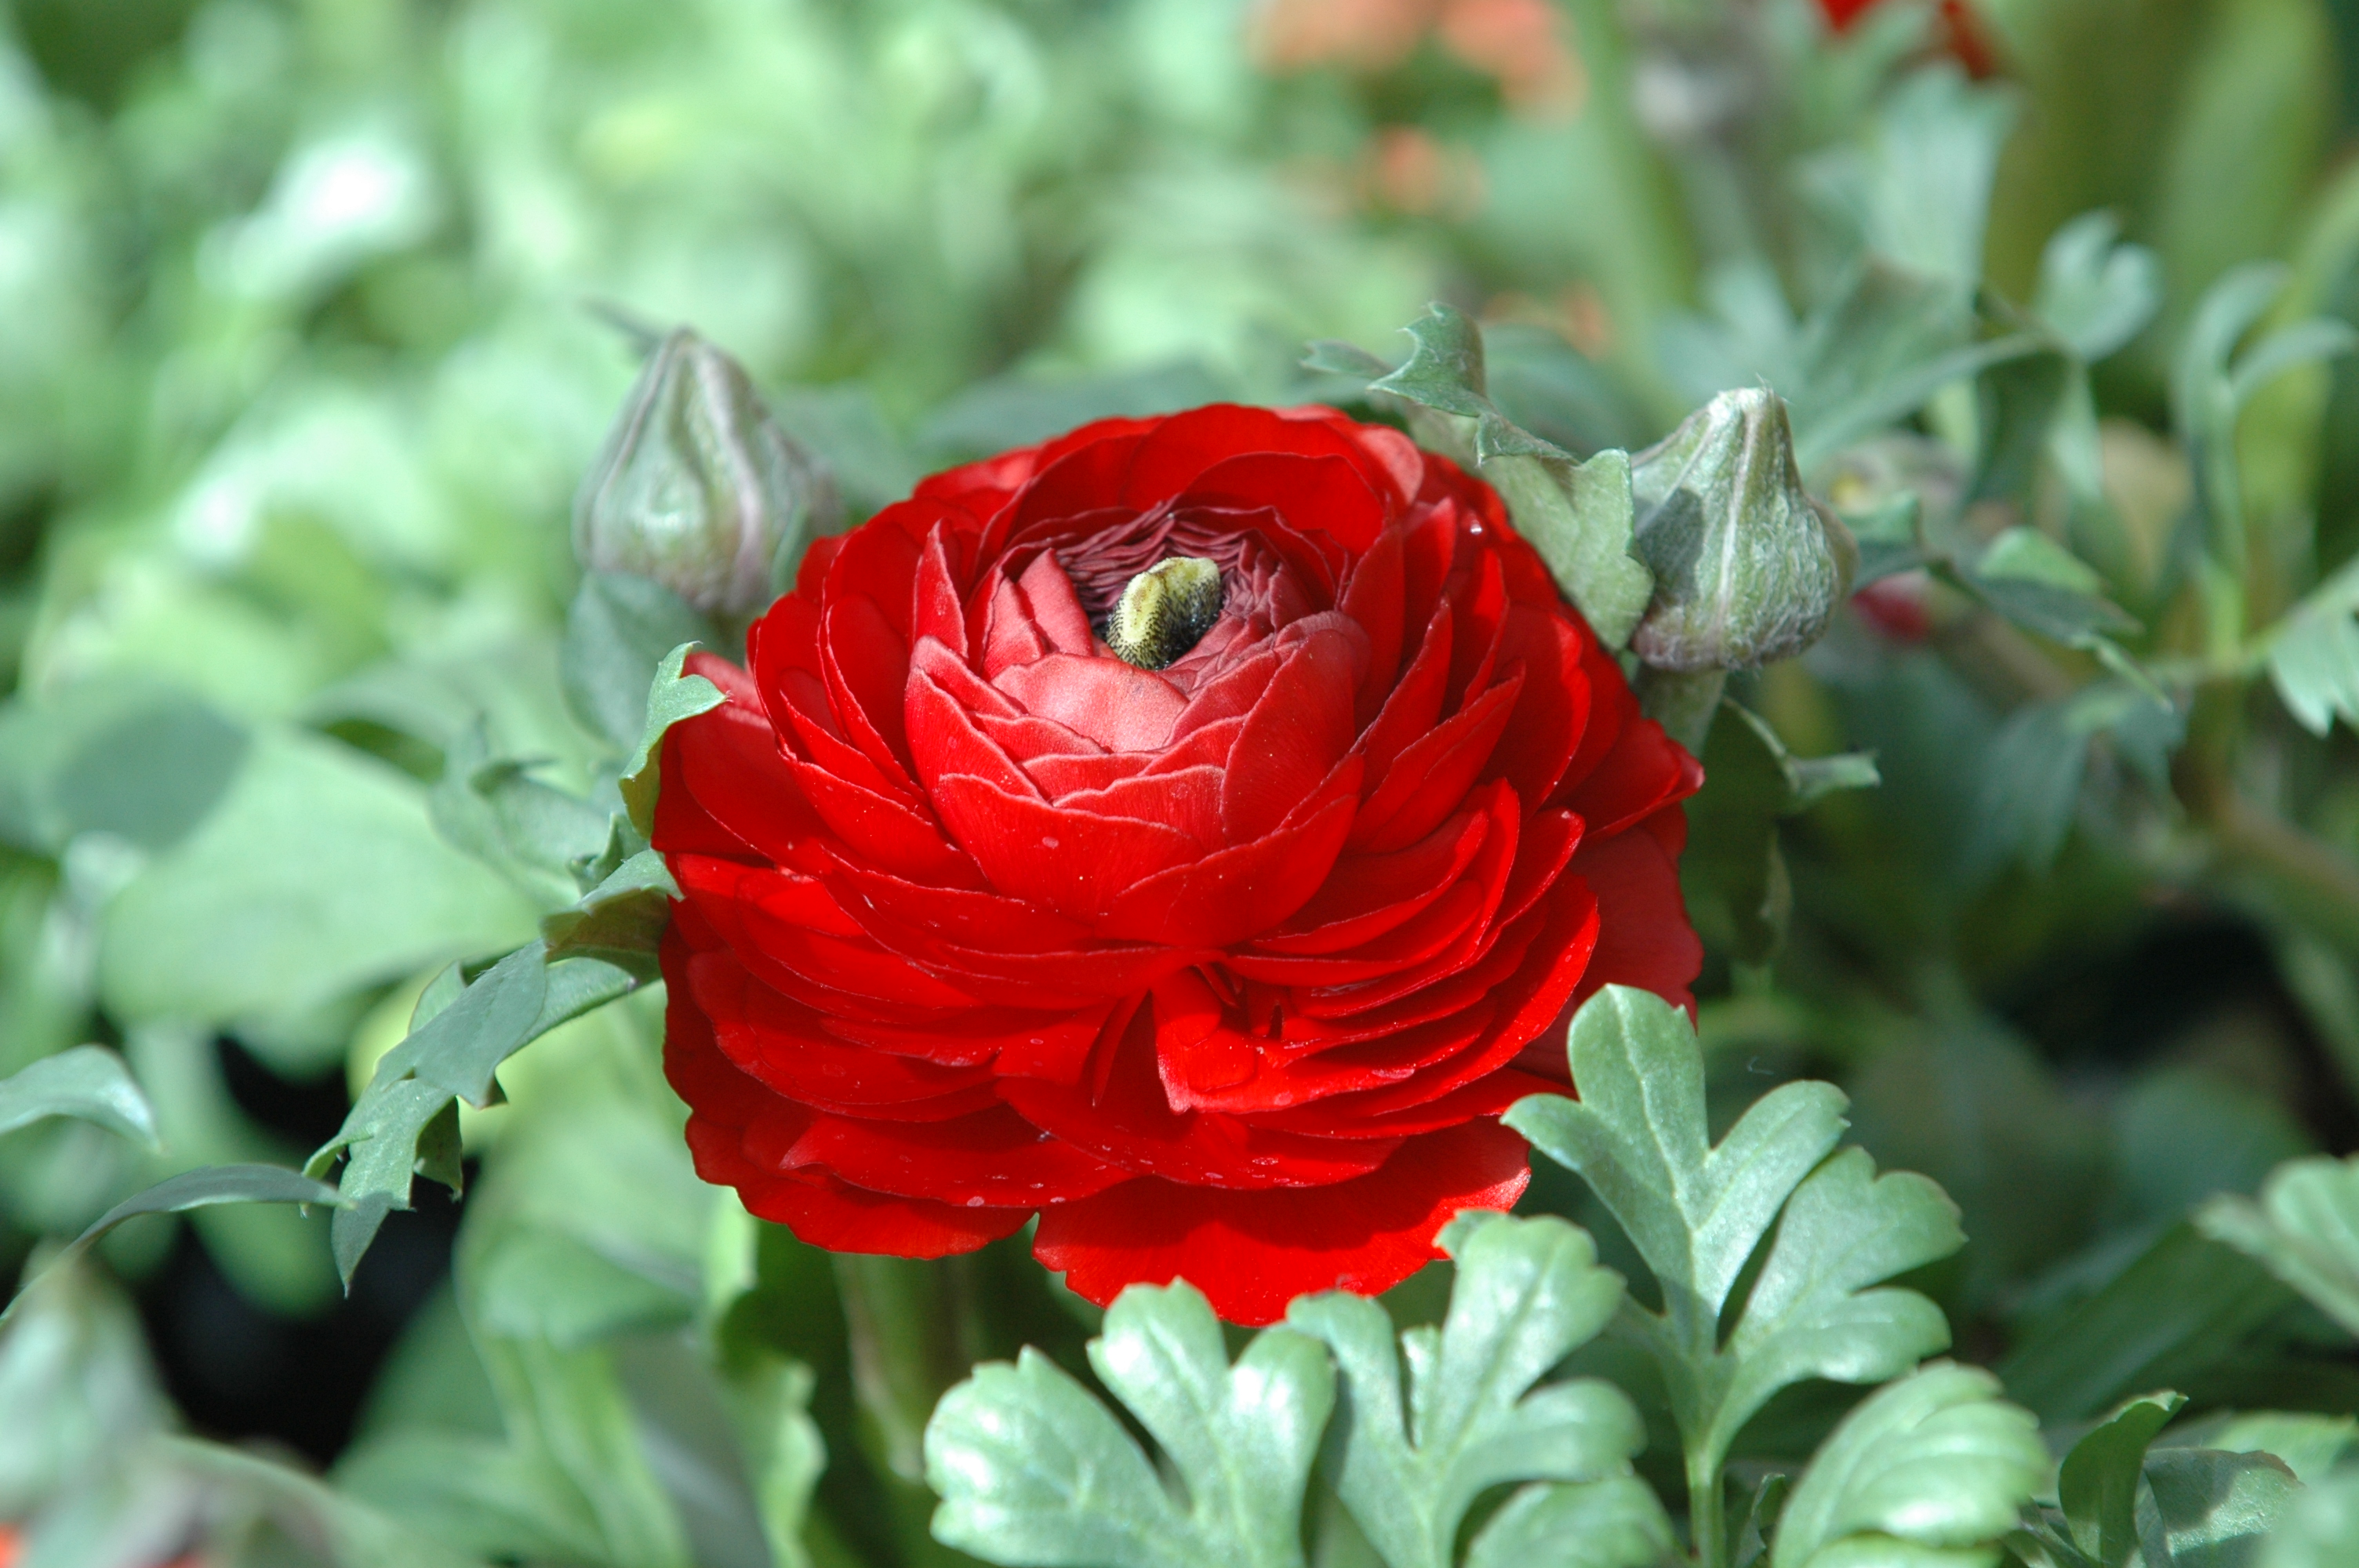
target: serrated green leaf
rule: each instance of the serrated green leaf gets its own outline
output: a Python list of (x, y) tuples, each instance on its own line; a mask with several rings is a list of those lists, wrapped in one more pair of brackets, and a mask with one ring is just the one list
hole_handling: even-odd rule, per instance
[(1710, 1334), (1735, 1279), (1793, 1189), (1833, 1148), (1843, 1128), (1844, 1096), (1830, 1084), (1785, 1085), (1756, 1103), (1716, 1148), (1707, 1139), (1701, 1051), (1684, 1014), (1650, 992), (1608, 986), (1582, 1008), (1571, 1027), (1570, 1048), (1572, 1076), (1583, 1098), (1529, 1097), (1510, 1109), (1506, 1121), (1551, 1157), (1581, 1174), (1614, 1212), (1662, 1287), (1667, 1315), (1687, 1339)]
[(2136, 1505), (2147, 1449), (2155, 1438), (2186, 1403), (2185, 1396), (2169, 1391), (2128, 1400), (2077, 1443), (2062, 1461), (2058, 1478), (2058, 1496), (2072, 1541), (2085, 1556), (2106, 1568), (2119, 1568), (2137, 1548)]
[[(412, 1177), (421, 1171), (456, 1187), (457, 1163), (451, 1152), (455, 1130), (454, 1098), (481, 1108), (497, 1102), (496, 1069), (508, 1056), (555, 1027), (630, 992), (645, 976), (594, 957), (553, 957), (538, 942), (512, 953), (454, 995), (422, 998), (413, 1032), (379, 1060), (375, 1075), (333, 1139), (312, 1154), (306, 1169), (314, 1176), (326, 1174), (341, 1153), (348, 1155), (341, 1184), (345, 1203), (332, 1224), (335, 1257), (347, 1283), (389, 1211), (408, 1208)], [(428, 998), (440, 1003), (429, 1012)]]
[(1770, 1558), (1773, 1568), (1824, 1568), (1839, 1563), (1947, 1562), (1951, 1553), (1979, 1552), (2008, 1532), (2046, 1472), (2049, 1458), (2030, 1413), (2000, 1400), (1998, 1380), (1978, 1368), (1944, 1364), (1928, 1367), (1879, 1390), (1847, 1416), (1817, 1452), (1780, 1515)]
[(542, 933), (551, 960), (579, 955), (597, 957), (643, 972), (642, 979), (653, 979), (652, 959), (669, 920), (669, 901), (679, 893), (661, 855), (645, 849), (625, 861), (571, 908), (543, 917)]
[(664, 735), (672, 724), (719, 707), (727, 699), (719, 688), (701, 676), (682, 675), (684, 661), (692, 645), (685, 643), (672, 649), (659, 663), (646, 705), (647, 725), (617, 783), (631, 820), (643, 838), (651, 838), (659, 777), (660, 750)]
[(1011, 1565), (1102, 1565), (1105, 1568), (1300, 1568), (1300, 1498), (1334, 1397), (1333, 1375), (1317, 1341), (1285, 1328), (1264, 1331), (1231, 1368), (1211, 1307), (1191, 1285), (1131, 1286), (1116, 1300), (1090, 1351), (1093, 1369), (1163, 1447), (1186, 1493), (1177, 1497), (1116, 1418), (1068, 1375), (1030, 1347), (1014, 1364), (988, 1363), (942, 1398), (924, 1434), (927, 1478), (942, 1501), (932, 1521), (936, 1539), (989, 1562)]
[(2199, 1210), (2194, 1222), (2200, 1232), (2256, 1260), (2354, 1334), (2359, 1336), (2359, 1161), (2320, 1157), (2289, 1162), (2271, 1172), (2256, 1199), (2225, 1194), (2212, 1198)]
[(1516, 426), (1496, 409), (1488, 397), (1481, 330), (1473, 320), (1451, 306), (1437, 301), (1429, 307), (1429, 313), (1405, 328), (1416, 346), (1406, 363), (1371, 384), (1371, 390), (1388, 393), (1420, 406), (1474, 421), (1473, 449), (1478, 464), (1510, 456), (1546, 457), (1571, 465), (1573, 454)]
[(2300, 1483), (2281, 1459), (2265, 1453), (2234, 1454), (2206, 1449), (2164, 1449), (2147, 1454), (2144, 1472), (2149, 1488), (2137, 1511), (2146, 1563), (2168, 1563), (2174, 1568), (2245, 1568), (2258, 1557), (2266, 1537), (2300, 1490)]
[(663, 582), (631, 573), (591, 572), (584, 577), (569, 609), (559, 671), (564, 697), (574, 717), (619, 753), (635, 743), (646, 730), (649, 692), (666, 654), (684, 643), (715, 643), (713, 624)]
[(1935, 1303), (1912, 1290), (1870, 1286), (1950, 1255), (1965, 1243), (1954, 1206), (1930, 1179), (1906, 1171), (1876, 1175), (1871, 1157), (1854, 1147), (1830, 1157), (1798, 1186), (1785, 1206), (1769, 1251), (1720, 1358), (1729, 1368), (1710, 1432), (1723, 1453), (1744, 1424), (1777, 1390), (1811, 1377), (1858, 1385), (1897, 1377), (1951, 1342), (1947, 1322)]
[[(1582, 1006), (1571, 1027), (1571, 1066), (1582, 1098), (1533, 1096), (1511, 1108), (1505, 1120), (1582, 1178), (1616, 1217), (1662, 1289), (1661, 1313), (1626, 1303), (1617, 1323), (1657, 1363), (1687, 1452), (1691, 1511), (1711, 1510), (1698, 1524), (1707, 1561), (1725, 1551), (1718, 1510), (1721, 1466), (1738, 1431), (1778, 1390), (1810, 1377), (1867, 1383), (1896, 1376), (1949, 1342), (1947, 1325), (1932, 1303), (1909, 1290), (1867, 1288), (1953, 1251), (1962, 1241), (1954, 1208), (1930, 1181), (1905, 1173), (1876, 1178), (1868, 1157), (1855, 1150), (1828, 1160), (1843, 1127), (1844, 1097), (1829, 1084), (1791, 1083), (1757, 1100), (1716, 1147), (1708, 1142), (1701, 1054), (1685, 1015), (1652, 993), (1610, 986)], [(1774, 1225), (1777, 1228), (1751, 1289), (1729, 1321), (1731, 1289)]]
[(1453, 308), (1436, 302), (1427, 316), (1407, 328), (1417, 348), (1403, 366), (1370, 384), (1372, 388), (1467, 422), (1473, 460), (1507, 503), (1517, 531), (1538, 549), (1560, 588), (1609, 648), (1623, 647), (1653, 595), (1653, 577), (1633, 551), (1636, 512), (1626, 453), (1603, 450), (1587, 462), (1509, 422), (1486, 396), (1482, 335), (1473, 322)]
[(80, 1045), (33, 1063), (0, 1083), (0, 1135), (51, 1117), (71, 1117), (97, 1124), (156, 1151), (161, 1148), (154, 1110), (120, 1056), (101, 1045)]
[(1647, 1568), (1675, 1560), (1676, 1547), (1668, 1518), (1650, 1487), (1635, 1476), (1619, 1476), (1584, 1484), (1532, 1484), (1518, 1490), (1481, 1530), (1468, 1549), (1463, 1568), (1524, 1568), (1543, 1563), (1553, 1568)]
[[(1643, 1427), (1625, 1397), (1606, 1383), (1586, 1379), (1532, 1389), (1549, 1369), (1605, 1325), (1623, 1296), (1620, 1277), (1598, 1266), (1589, 1236), (1561, 1220), (1467, 1214), (1444, 1230), (1440, 1244), (1460, 1264), (1448, 1314), (1440, 1329), (1412, 1329), (1397, 1344), (1383, 1309), (1364, 1298), (1335, 1292), (1296, 1301), (1287, 1322), (1327, 1344), (1343, 1375), (1343, 1393), (1325, 1463), (1338, 1494), (1362, 1530), (1393, 1568), (1449, 1568), (1460, 1525), (1475, 1498), (1488, 1487), (1510, 1481), (1596, 1482), (1621, 1470), (1644, 1442)], [(1403, 1389), (1402, 1350), (1411, 1372)]]

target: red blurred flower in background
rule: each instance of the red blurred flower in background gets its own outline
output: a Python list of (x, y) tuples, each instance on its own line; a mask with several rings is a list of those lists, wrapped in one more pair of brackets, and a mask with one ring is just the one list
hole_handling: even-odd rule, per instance
[(1680, 1002), (1700, 962), (1673, 866), (1699, 767), (1639, 713), (1614, 662), (1571, 610), (1489, 488), (1398, 435), (1333, 413), (1215, 406), (1159, 419), (1115, 420), (932, 478), (857, 531), (813, 546), (795, 587), (752, 630), (747, 670), (703, 654), (690, 661), (729, 700), (669, 735), (655, 837), (683, 892), (666, 947), (668, 1073), (693, 1112), (688, 1133), (701, 1173), (816, 1245), (921, 1257), (969, 1250), (1039, 1218), (1035, 1254), (1101, 1304), (1129, 1282), (1189, 1278), (1232, 1322), (1267, 1323), (1307, 1289), (1384, 1290), (1434, 1257), (1433, 1235), (1460, 1208), (1508, 1206), (1527, 1181), (1525, 1144), (1495, 1118), (1522, 1094), (1563, 1085), (1566, 1009), (1608, 981), (1643, 986)]
[[(1940, 13), (1951, 50), (1973, 76), (1987, 76), (1995, 70), (1995, 62), (1983, 29), (1966, 0), (1941, 0)], [(1840, 33), (1876, 6), (1880, 0), (1820, 0), (1821, 6), (1831, 26)]]

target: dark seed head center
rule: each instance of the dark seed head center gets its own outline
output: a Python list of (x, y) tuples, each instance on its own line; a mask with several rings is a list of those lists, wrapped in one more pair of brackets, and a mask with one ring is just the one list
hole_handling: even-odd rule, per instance
[(1107, 621), (1104, 637), (1111, 651), (1124, 661), (1142, 669), (1161, 670), (1187, 654), (1217, 622), (1224, 599), (1221, 570), (1215, 562), (1200, 557), (1172, 557), (1129, 579)]

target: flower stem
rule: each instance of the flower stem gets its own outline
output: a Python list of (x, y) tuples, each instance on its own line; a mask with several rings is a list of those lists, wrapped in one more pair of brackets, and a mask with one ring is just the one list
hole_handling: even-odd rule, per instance
[(1723, 1487), (1718, 1462), (1701, 1447), (1691, 1445), (1687, 1454), (1687, 1476), (1690, 1536), (1699, 1568), (1725, 1568), (1727, 1551)]
[(1700, 754), (1721, 701), (1727, 674), (1717, 668), (1689, 672), (1676, 672), (1647, 666), (1642, 669), (1636, 686), (1644, 714), (1660, 723), (1667, 733), (1690, 752)]

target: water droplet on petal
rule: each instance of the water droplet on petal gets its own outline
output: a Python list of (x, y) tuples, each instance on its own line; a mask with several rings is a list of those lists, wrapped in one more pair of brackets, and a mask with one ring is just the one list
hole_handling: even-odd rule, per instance
[(1060, 847), (1060, 841), (1056, 837), (1045, 836), (1040, 840), (1043, 847), (1053, 849)]

